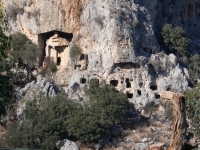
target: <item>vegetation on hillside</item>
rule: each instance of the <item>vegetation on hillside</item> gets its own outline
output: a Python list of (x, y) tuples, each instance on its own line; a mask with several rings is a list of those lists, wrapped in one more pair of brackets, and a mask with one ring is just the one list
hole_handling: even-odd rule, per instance
[(50, 150), (52, 149), (56, 149), (55, 144), (57, 141), (65, 138), (74, 137), (82, 141), (89, 142), (99, 140), (110, 132), (110, 127), (118, 123), (126, 117), (129, 111), (130, 105), (125, 94), (121, 93), (115, 91), (114, 87), (111, 86), (104, 83), (99, 87), (98, 80), (92, 80), (89, 88), (87, 91), (90, 101), (82, 103), (83, 104), (73, 102), (72, 100), (67, 99), (64, 93), (59, 94), (55, 98), (51, 100), (45, 99), (40, 100), (37, 102), (32, 102), (28, 103), (26, 108), (24, 111), (24, 119), (22, 123), (18, 121), (12, 124), (7, 128), (7, 132), (5, 136), (4, 144), (5, 146), (16, 147), (41, 148)]
[(177, 26), (178, 27), (172, 27), (172, 25), (170, 24), (165, 24), (167, 25), (163, 26), (161, 34), (162, 34), (164, 41), (166, 45), (172, 52), (176, 52), (177, 58), (182, 57), (188, 53), (188, 48), (190, 41), (185, 35), (184, 31), (181, 27)]
[(70, 52), (70, 57), (75, 63), (82, 52), (82, 50), (79, 46), (75, 45), (71, 47)]
[(200, 139), (200, 84), (198, 84), (195, 88), (191, 90), (187, 90), (183, 92), (184, 96), (185, 96), (187, 117), (192, 121), (190, 122), (189, 123), (189, 130), (194, 133), (196, 137)]
[[(13, 94), (14, 92), (13, 87), (10, 83), (10, 78), (1, 74), (0, 75), (0, 118), (2, 115), (6, 115), (7, 109), (10, 105), (13, 100)], [(1, 62), (6, 60), (6, 55), (8, 48), (9, 50), (10, 44), (8, 43), (10, 43), (9, 39), (11, 39), (7, 36), (6, 36), (4, 32), (8, 31), (8, 24), (6, 18), (4, 9), (0, 6), (0, 62)], [(0, 68), (0, 72), (3, 71), (1, 67)]]
[(167, 25), (163, 26), (161, 34), (162, 34), (164, 42), (166, 46), (170, 51), (176, 55), (178, 59), (181, 64), (188, 68), (191, 82), (194, 84), (198, 82), (197, 81), (200, 77), (200, 56), (197, 54), (192, 54), (190, 50), (189, 49), (190, 39), (187, 38), (184, 31), (181, 27), (177, 26), (178, 27), (174, 27), (170, 24), (165, 24)]

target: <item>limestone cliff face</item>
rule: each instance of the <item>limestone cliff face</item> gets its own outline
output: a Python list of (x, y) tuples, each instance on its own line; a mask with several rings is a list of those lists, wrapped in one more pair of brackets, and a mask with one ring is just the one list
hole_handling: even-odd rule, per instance
[[(60, 70), (57, 74), (55, 79), (58, 84), (65, 85), (65, 90), (72, 93), (77, 90), (77, 86), (83, 88), (88, 81), (93, 78), (103, 79), (115, 86), (117, 90), (121, 91), (127, 94), (131, 101), (137, 101), (137, 103), (145, 103), (152, 100), (159, 99), (160, 92), (164, 90), (170, 90), (179, 91), (187, 87), (189, 75), (187, 69), (181, 67), (178, 63), (176, 58), (173, 54), (167, 55), (161, 53), (162, 49), (160, 33), (163, 24), (167, 23), (182, 26), (189, 38), (192, 39), (192, 48), (196, 52), (200, 45), (198, 32), (200, 23), (199, 19), (200, 13), (200, 0), (153, 0), (149, 1), (145, 0), (135, 0), (131, 1), (127, 0), (50, 0), (2, 0), (7, 10), (8, 15), (12, 17), (10, 24), (13, 32), (18, 31), (24, 33), (37, 44), (41, 42), (38, 38), (38, 34), (44, 33), (55, 30), (74, 34), (70, 44), (75, 43), (81, 47), (84, 55), (80, 57), (76, 65), (69, 59), (64, 68), (59, 66)], [(17, 13), (14, 15), (10, 12), (11, 8), (17, 10)]]

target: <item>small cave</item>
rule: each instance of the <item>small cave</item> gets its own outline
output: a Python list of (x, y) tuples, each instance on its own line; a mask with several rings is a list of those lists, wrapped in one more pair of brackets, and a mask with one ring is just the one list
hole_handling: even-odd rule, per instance
[(148, 48), (144, 47), (143, 50), (146, 54), (153, 54), (153, 52), (151, 48)]
[[(51, 37), (55, 35), (55, 33), (58, 34), (59, 37), (62, 38), (66, 39), (66, 41), (71, 42), (73, 37), (73, 34), (71, 33), (67, 33), (59, 31), (54, 30), (47, 32), (38, 34), (38, 40), (39, 50), (41, 53), (40, 59), (39, 62), (39, 66), (43, 66), (43, 64), (46, 54), (45, 50), (46, 46), (46, 41)], [(63, 48), (58, 48), (59, 50)]]
[(155, 94), (155, 98), (158, 99), (160, 99), (160, 94)]
[(61, 62), (61, 57), (57, 57), (57, 65), (59, 66)]
[(81, 85), (82, 84), (86, 84), (87, 80), (88, 79), (82, 78), (80, 80)]
[(137, 90), (137, 94), (140, 95), (141, 95), (141, 90)]
[(131, 93), (127, 93), (127, 98), (133, 98), (133, 94)]
[(114, 68), (128, 69), (136, 68), (140, 68), (140, 65), (136, 63), (128, 62), (126, 63), (115, 63)]
[(150, 85), (150, 89), (154, 91), (157, 90), (157, 86), (156, 82), (151, 82)]
[(111, 79), (110, 84), (116, 87), (118, 86), (118, 80), (112, 80)]
[(121, 81), (121, 84), (125, 83), (123, 82), (125, 81)]
[(131, 88), (131, 84), (128, 77), (127, 79), (126, 77), (126, 88)]

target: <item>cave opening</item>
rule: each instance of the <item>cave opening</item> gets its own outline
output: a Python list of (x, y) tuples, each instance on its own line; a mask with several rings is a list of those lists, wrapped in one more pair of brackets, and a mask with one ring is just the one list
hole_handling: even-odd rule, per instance
[(141, 95), (141, 90), (137, 90), (137, 94), (140, 95)]
[(155, 94), (155, 98), (158, 99), (160, 99), (160, 95), (159, 94)]
[(85, 60), (85, 55), (83, 54), (81, 54), (80, 58), (80, 62), (82, 60)]
[(127, 98), (133, 98), (133, 94), (131, 93), (127, 93)]
[(116, 87), (118, 86), (118, 80), (111, 80), (110, 83), (111, 84)]
[(38, 40), (39, 50), (41, 53), (40, 59), (39, 62), (39, 66), (42, 66), (43, 64), (44, 59), (46, 55), (45, 50), (46, 45), (46, 41), (51, 37), (54, 36), (55, 33), (57, 33), (60, 38), (63, 38), (67, 40), (65, 41), (71, 42), (73, 37), (73, 34), (72, 33), (68, 33), (55, 30), (54, 30), (47, 32), (38, 34)]
[(117, 68), (126, 69), (139, 68), (140, 68), (140, 65), (137, 63), (127, 62), (125, 63), (115, 63), (114, 67)]
[(57, 57), (57, 65), (59, 66), (61, 62), (61, 57)]
[(127, 79), (126, 77), (126, 88), (131, 88), (131, 84), (128, 77)]
[(86, 84), (87, 80), (88, 79), (82, 78), (80, 80), (81, 85), (82, 84)]
[(150, 85), (150, 89), (154, 91), (157, 90), (157, 86), (156, 82), (151, 82)]

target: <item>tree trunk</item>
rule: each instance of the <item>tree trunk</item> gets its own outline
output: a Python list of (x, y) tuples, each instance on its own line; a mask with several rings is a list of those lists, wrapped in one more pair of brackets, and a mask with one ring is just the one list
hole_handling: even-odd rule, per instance
[(168, 91), (166, 91), (161, 93), (161, 98), (165, 99), (166, 101), (170, 101), (173, 105), (173, 131), (172, 136), (171, 143), (167, 150), (181, 150), (184, 145), (185, 138), (186, 122), (185, 104), (185, 100), (184, 95), (183, 95), (179, 93), (178, 94)]

